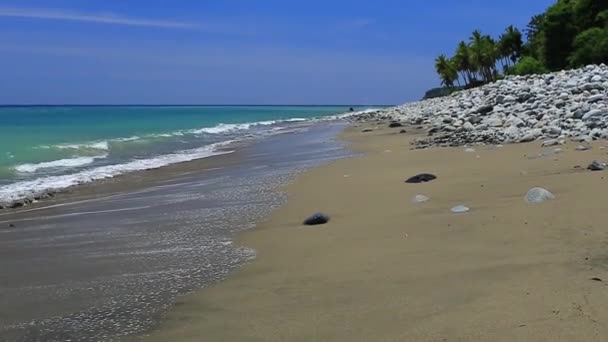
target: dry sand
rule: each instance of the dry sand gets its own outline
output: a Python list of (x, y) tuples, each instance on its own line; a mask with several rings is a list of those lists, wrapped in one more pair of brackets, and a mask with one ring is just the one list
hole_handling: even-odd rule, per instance
[[(258, 250), (257, 259), (236, 272), (225, 281), (181, 299), (149, 341), (577, 341), (605, 341), (608, 337), (608, 173), (585, 171), (586, 166), (594, 159), (608, 161), (607, 150), (600, 149), (606, 142), (596, 142), (592, 151), (575, 151), (576, 143), (559, 146), (565, 151), (554, 156), (537, 157), (543, 151), (552, 151), (556, 147), (541, 149), (539, 142), (494, 148), (478, 146), (475, 153), (464, 152), (464, 148), (438, 148), (427, 150), (410, 150), (409, 142), (417, 133), (395, 134), (400, 130), (384, 128), (364, 134), (360, 127), (349, 129), (344, 135), (364, 156), (339, 161), (307, 172), (286, 188), (289, 198), (288, 203), (255, 229), (240, 236), (238, 243)], [(557, 195), (555, 200), (537, 205), (527, 204), (523, 198), (528, 189), (535, 186), (545, 187)], [(327, 212), (332, 219), (328, 225), (304, 228), (300, 221), (315, 211)], [(405, 184), (404, 179), (421, 172), (433, 172), (439, 178), (427, 184)], [(452, 214), (449, 208), (463, 203), (472, 209), (466, 214)], [(416, 194), (425, 194), (432, 200), (418, 205), (411, 200)]]

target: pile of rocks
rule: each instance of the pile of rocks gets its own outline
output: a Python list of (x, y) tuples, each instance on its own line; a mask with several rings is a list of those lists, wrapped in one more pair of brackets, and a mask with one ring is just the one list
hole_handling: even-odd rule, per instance
[(421, 101), (362, 115), (354, 119), (363, 121), (374, 120), (386, 120), (403, 122), (414, 125), (423, 125), (428, 128), (428, 137), (418, 140), (414, 143), (421, 148), (432, 146), (456, 146), (479, 143), (490, 144), (517, 142), (527, 142), (544, 139), (561, 139), (572, 138), (578, 141), (590, 141), (596, 139), (608, 139), (608, 66), (603, 64), (542, 75), (520, 76), (510, 76), (502, 80), (474, 89), (457, 92), (447, 97)]

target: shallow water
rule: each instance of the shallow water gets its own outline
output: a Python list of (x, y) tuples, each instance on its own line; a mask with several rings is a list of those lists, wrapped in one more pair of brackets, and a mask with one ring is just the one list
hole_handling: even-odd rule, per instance
[[(231, 240), (235, 233), (253, 227), (255, 222), (283, 203), (285, 197), (274, 190), (299, 172), (314, 166), (350, 155), (341, 142), (334, 137), (344, 128), (343, 122), (311, 126), (295, 132), (272, 136), (238, 148), (238, 162), (227, 165), (217, 165), (213, 169), (184, 173), (178, 177), (157, 180), (140, 189), (105, 195), (15, 215), (0, 214), (0, 303), (0, 340), (15, 341), (83, 341), (116, 340), (125, 335), (141, 333), (154, 326), (178, 296), (222, 279), (232, 270), (255, 256), (255, 250), (233, 246)], [(16, 225), (7, 229), (9, 223)]]
[(340, 106), (117, 106), (42, 106), (38, 107), (0, 107), (0, 205), (7, 205), (18, 200), (35, 197), (74, 185), (112, 177), (134, 171), (160, 167), (185, 161), (218, 155), (220, 149), (230, 142), (261, 138), (305, 127), (319, 120), (329, 119), (348, 111), (350, 107)]

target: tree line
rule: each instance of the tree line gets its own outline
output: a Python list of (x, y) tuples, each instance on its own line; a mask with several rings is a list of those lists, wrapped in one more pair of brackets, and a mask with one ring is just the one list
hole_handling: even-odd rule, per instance
[(496, 39), (477, 30), (472, 33), (468, 40), (459, 42), (453, 56), (449, 57), (443, 54), (435, 59), (435, 68), (445, 89), (435, 89), (431, 91), (442, 95), (458, 89), (469, 88), (495, 81), (505, 75), (513, 74), (517, 75), (538, 74), (570, 68), (575, 68), (590, 64), (608, 63), (608, 0), (559, 0), (543, 13), (533, 16), (523, 32), (511, 25)]

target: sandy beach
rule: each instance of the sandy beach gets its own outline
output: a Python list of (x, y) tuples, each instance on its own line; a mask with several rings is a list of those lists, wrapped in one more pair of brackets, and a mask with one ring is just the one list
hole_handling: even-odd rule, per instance
[[(285, 188), (289, 201), (255, 228), (240, 235), (237, 244), (256, 249), (258, 258), (231, 274), (226, 281), (179, 299), (160, 327), (145, 339), (151, 341), (602, 341), (607, 334), (608, 304), (606, 242), (608, 237), (605, 183), (606, 173), (585, 170), (591, 160), (606, 158), (605, 141), (592, 142), (590, 151), (576, 151), (577, 143), (568, 142), (559, 154), (545, 153), (556, 147), (540, 148), (540, 142), (494, 146), (474, 146), (476, 152), (466, 152), (464, 147), (411, 150), (410, 142), (424, 133), (410, 126), (407, 134), (398, 134), (400, 128), (389, 129), (384, 122), (369, 133), (360, 132), (367, 126), (351, 127), (341, 135), (361, 156), (342, 160), (308, 171)], [(557, 198), (540, 204), (529, 204), (523, 199), (527, 191), (538, 185), (551, 191)], [(318, 210), (331, 215), (331, 221), (324, 226), (304, 227), (301, 220)], [(405, 178), (427, 171), (439, 177), (428, 184), (405, 184)], [(463, 214), (454, 214), (449, 209), (462, 203), (472, 210)], [(427, 203), (414, 203), (411, 199), (419, 193), (431, 197)]]

